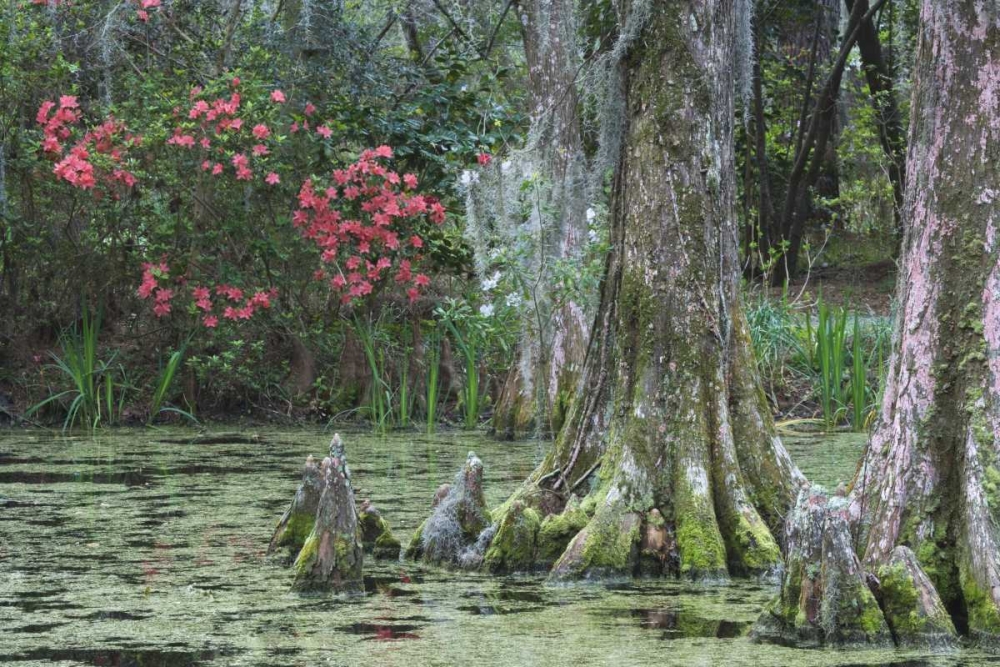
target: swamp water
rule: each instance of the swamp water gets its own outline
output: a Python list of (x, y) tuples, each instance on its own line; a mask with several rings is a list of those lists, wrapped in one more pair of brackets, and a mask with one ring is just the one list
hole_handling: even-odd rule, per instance
[[(364, 597), (303, 597), (289, 592), (291, 571), (263, 555), (274, 525), (296, 490), (305, 455), (325, 453), (330, 436), (316, 431), (262, 430), (255, 434), (196, 441), (192, 431), (122, 431), (91, 437), (65, 438), (31, 432), (0, 432), (0, 663), (175, 666), (186, 665), (461, 665), (465, 666), (636, 665), (1000, 665), (1000, 657), (966, 651), (940, 656), (894, 651), (797, 650), (752, 644), (744, 636), (775, 588), (746, 580), (712, 586), (672, 581), (632, 581), (609, 584), (545, 585), (543, 577), (496, 577), (366, 559)], [(545, 442), (501, 443), (466, 434), (376, 436), (343, 434), (358, 498), (372, 498), (404, 544), (428, 511), (436, 487), (454, 476), (471, 448), (485, 461), (487, 501), (494, 506), (517, 486), (545, 452)], [(809, 478), (831, 486), (850, 478), (863, 441), (854, 436), (785, 441)]]

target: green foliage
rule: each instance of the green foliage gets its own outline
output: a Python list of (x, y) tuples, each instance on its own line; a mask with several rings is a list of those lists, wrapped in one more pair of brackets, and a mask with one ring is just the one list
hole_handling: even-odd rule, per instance
[(425, 375), (426, 421), (427, 432), (432, 433), (436, 430), (437, 418), (437, 408), (440, 400), (439, 396), (440, 390), (441, 342), (440, 335), (436, 327), (426, 340), (425, 355), (426, 371)]
[(170, 407), (165, 405), (168, 394), (184, 356), (187, 345), (186, 342), (181, 348), (173, 352), (161, 370), (156, 383), (149, 412), (148, 424), (152, 422), (161, 412), (171, 412), (179, 414), (193, 421), (198, 421), (190, 413), (175, 407)]
[(70, 383), (70, 388), (50, 392), (50, 396), (29, 409), (28, 416), (34, 414), (46, 406), (52, 404), (61, 406), (65, 413), (63, 431), (81, 425), (90, 431), (102, 425), (115, 424), (120, 417), (128, 385), (123, 381), (116, 384), (113, 363), (116, 353), (107, 361), (98, 360), (98, 336), (101, 324), (100, 310), (95, 315), (84, 309), (80, 326), (64, 332), (60, 338), (62, 356), (50, 353), (54, 363), (48, 367), (55, 370), (62, 381)]
[(778, 301), (761, 297), (750, 302), (747, 312), (752, 342), (766, 390), (774, 402), (778, 394), (790, 391), (794, 393), (804, 392), (806, 404), (813, 400), (825, 428), (831, 429), (847, 422), (854, 430), (863, 431), (869, 426), (880, 404), (890, 340), (890, 322), (880, 318), (865, 319), (854, 309), (852, 328), (847, 328), (852, 316), (848, 307), (831, 307), (820, 297), (812, 308), (794, 307), (784, 298)]

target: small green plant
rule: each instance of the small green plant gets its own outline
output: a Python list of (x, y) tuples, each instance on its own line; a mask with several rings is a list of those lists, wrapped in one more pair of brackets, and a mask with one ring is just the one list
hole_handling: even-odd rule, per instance
[(480, 346), (487, 328), (484, 316), (474, 312), (467, 302), (448, 299), (443, 307), (439, 306), (435, 312), (438, 317), (450, 334), (463, 359), (465, 367), (465, 382), (460, 393), (459, 402), (463, 416), (463, 424), (466, 429), (473, 429), (478, 425), (481, 413), (480, 378)]
[(352, 327), (362, 346), (371, 376), (371, 385), (368, 405), (366, 409), (375, 430), (380, 433), (386, 433), (392, 425), (392, 401), (393, 397), (389, 382), (385, 350), (381, 336), (380, 320), (373, 321), (355, 316), (352, 321)]
[(855, 431), (864, 430), (867, 419), (867, 395), (868, 391), (867, 372), (859, 316), (855, 312), (854, 319), (852, 337), (851, 399), (853, 410), (852, 425)]
[(186, 341), (180, 348), (172, 353), (160, 372), (152, 398), (149, 412), (148, 425), (152, 424), (153, 420), (162, 412), (172, 412), (180, 415), (194, 422), (198, 421), (190, 412), (174, 407), (165, 405), (166, 398), (185, 354), (187, 343)]
[(820, 399), (824, 422), (827, 428), (835, 427), (846, 404), (846, 394), (844, 381), (846, 357), (845, 340), (847, 317), (847, 311), (844, 307), (832, 309), (825, 304), (820, 296), (818, 303), (818, 321), (816, 331), (816, 357), (819, 365)]
[[(881, 402), (881, 387), (885, 374), (885, 359), (890, 329), (888, 321), (881, 318), (862, 319), (856, 308), (832, 308), (820, 298), (813, 307), (798, 310), (792, 307), (785, 296), (779, 300), (759, 296), (748, 300), (747, 315), (752, 343), (765, 387), (776, 404), (776, 396), (791, 391), (797, 394), (809, 393), (817, 403), (823, 419), (818, 420), (827, 430), (848, 423), (854, 430), (865, 430)], [(852, 316), (854, 320), (850, 331), (847, 324)], [(796, 419), (796, 423), (810, 420)]]
[(435, 433), (437, 420), (437, 408), (439, 400), (440, 382), (440, 368), (441, 346), (440, 335), (435, 328), (433, 334), (428, 337), (427, 342), (425, 356), (427, 366), (426, 381), (426, 424), (428, 433)]
[(116, 383), (114, 377), (115, 370), (112, 365), (117, 353), (106, 362), (98, 359), (98, 336), (101, 319), (100, 311), (93, 315), (84, 308), (80, 325), (62, 333), (60, 339), (61, 355), (50, 353), (54, 363), (49, 367), (56, 370), (71, 384), (71, 388), (53, 394), (30, 408), (26, 413), (29, 417), (46, 406), (55, 403), (66, 405), (66, 411), (63, 427), (65, 431), (80, 425), (92, 431), (103, 423), (108, 424), (118, 422), (129, 385), (124, 381)]

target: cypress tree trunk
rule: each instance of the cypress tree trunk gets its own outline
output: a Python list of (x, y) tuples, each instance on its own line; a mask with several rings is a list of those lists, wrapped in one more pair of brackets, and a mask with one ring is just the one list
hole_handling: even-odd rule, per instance
[[(530, 150), (536, 155), (543, 176), (549, 183), (546, 199), (541, 205), (557, 219), (548, 239), (539, 246), (539, 264), (571, 259), (580, 255), (587, 241), (586, 159), (583, 150), (576, 86), (579, 64), (573, 2), (569, 0), (523, 0), (517, 4), (528, 69), (531, 112)], [(519, 359), (509, 373), (499, 397), (492, 421), (495, 432), (502, 437), (522, 437), (534, 431), (557, 432), (562, 424), (566, 407), (577, 387), (586, 350), (591, 313), (587, 313), (585, 305), (568, 300), (533, 319), (526, 329), (532, 339), (523, 340), (518, 351)], [(546, 292), (551, 285), (535, 285), (536, 291)]]
[(938, 590), (959, 629), (996, 644), (1000, 638), (1000, 241), (1000, 56), (1000, 8), (997, 4), (960, 0), (923, 1), (918, 50), (915, 63), (905, 208), (907, 224), (899, 286), (899, 305), (892, 357), (880, 421), (855, 483), (853, 511), (862, 521), (865, 565), (871, 569), (887, 562), (897, 544), (911, 547)]
[[(611, 250), (581, 385), (561, 433), (548, 457), (510, 501), (492, 513), (493, 525), (512, 525), (509, 514), (534, 510), (543, 517), (535, 541), (535, 561), (545, 564), (545, 554), (561, 554), (551, 570), (554, 577), (582, 577), (675, 571), (694, 577), (719, 577), (731, 573), (765, 573), (780, 565), (781, 554), (775, 538), (802, 479), (775, 434), (765, 397), (759, 385), (739, 296), (733, 131), (737, 12), (748, 11), (747, 3), (731, 0), (653, 0), (635, 4), (621, 31), (628, 44), (621, 64), (626, 104), (625, 133), (613, 190)], [(505, 559), (494, 539), (490, 563), (523, 562), (523, 557)]]

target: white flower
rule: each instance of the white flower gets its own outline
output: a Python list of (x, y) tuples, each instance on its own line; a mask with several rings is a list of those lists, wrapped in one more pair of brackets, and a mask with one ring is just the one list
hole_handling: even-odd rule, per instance
[(494, 310), (494, 306), (491, 304), (482, 304), (479, 309), (480, 314), (484, 317), (492, 317)]
[(506, 305), (509, 307), (515, 308), (521, 305), (522, 301), (521, 295), (517, 293), (509, 293), (506, 298)]
[(596, 211), (592, 208), (588, 208), (586, 211), (586, 219), (588, 223), (593, 221), (597, 215)]
[(495, 288), (500, 281), (501, 275), (499, 271), (496, 271), (493, 276), (482, 281), (482, 287), (483, 291), (488, 292)]

